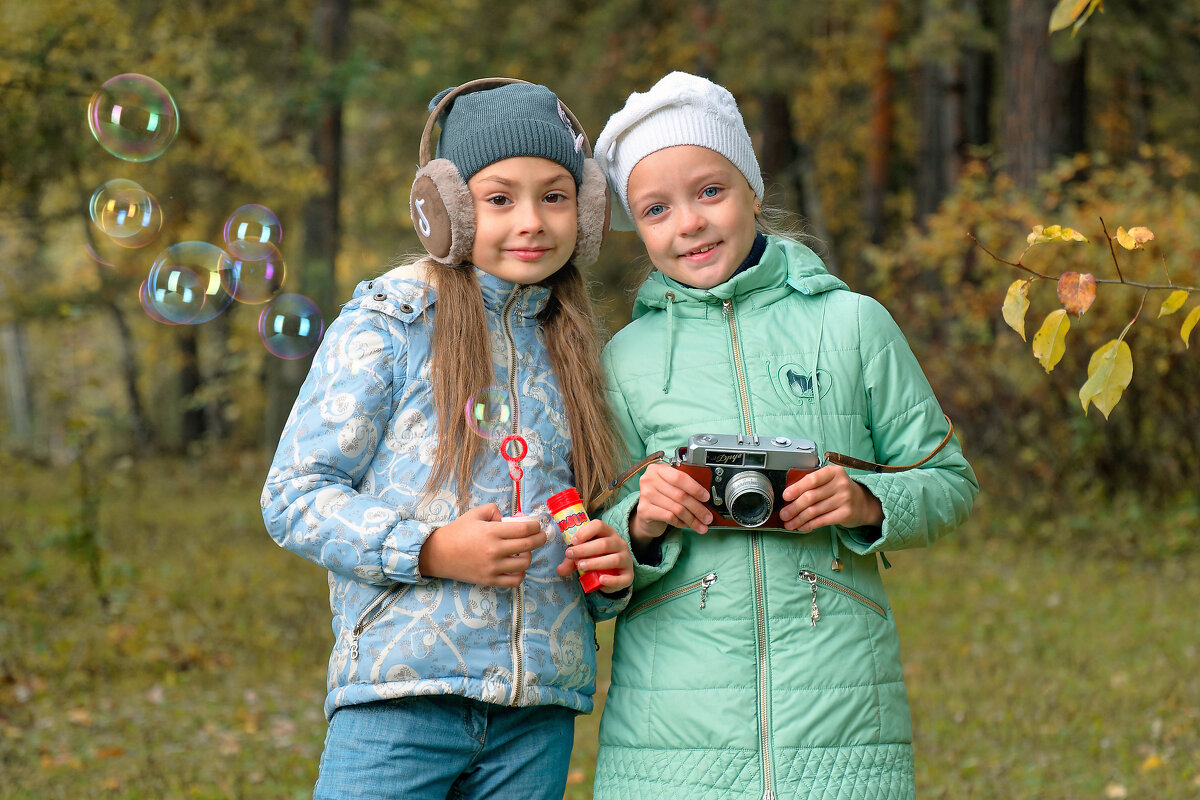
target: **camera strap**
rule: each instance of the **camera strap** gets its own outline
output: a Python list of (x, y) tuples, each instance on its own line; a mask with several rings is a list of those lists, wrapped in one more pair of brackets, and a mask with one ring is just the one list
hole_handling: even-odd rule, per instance
[[(823, 457), (825, 462), (860, 470), (877, 473), (897, 473), (917, 468), (930, 460), (948, 444), (954, 433), (954, 426), (948, 416), (944, 414), (948, 427), (947, 433), (941, 442), (921, 460), (907, 465), (884, 465), (830, 451), (825, 453)], [(621, 486), (643, 469), (652, 463), (665, 460), (665, 452), (660, 450), (646, 456), (631, 466), (615, 478), (605, 490), (592, 499), (588, 511), (593, 514), (604, 508), (612, 499)]]
[(945, 447), (953, 436), (954, 429), (953, 424), (948, 416), (944, 415), (948, 426), (948, 432), (941, 442), (928, 454), (920, 460), (911, 464), (900, 466), (884, 465), (833, 452), (826, 452), (823, 456), (826, 462), (856, 469), (878, 473), (895, 473), (913, 469), (926, 463)]

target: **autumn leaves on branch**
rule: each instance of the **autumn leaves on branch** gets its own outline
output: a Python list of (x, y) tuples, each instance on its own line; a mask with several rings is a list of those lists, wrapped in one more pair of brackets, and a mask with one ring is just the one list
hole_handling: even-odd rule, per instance
[[(1101, 225), (1108, 243), (1117, 278), (1099, 279), (1089, 273), (1065, 272), (1056, 277), (1033, 270), (1022, 262), (1025, 256), (1037, 244), (1088, 242), (1087, 238), (1075, 230), (1057, 225), (1047, 226), (1035, 225), (1027, 238), (1027, 245), (1015, 262), (1003, 259), (990, 251), (969, 234), (970, 238), (994, 260), (1025, 272), (1030, 276), (1016, 280), (1009, 286), (1002, 308), (1004, 321), (1026, 340), (1025, 324), (1031, 286), (1035, 281), (1052, 280), (1056, 283), (1058, 299), (1062, 306), (1049, 313), (1033, 337), (1032, 352), (1048, 374), (1063, 357), (1071, 317), (1080, 318), (1095, 302), (1098, 283), (1144, 289), (1143, 297), (1137, 311), (1118, 337), (1104, 344), (1093, 353), (1088, 364), (1088, 378), (1078, 392), (1084, 413), (1093, 403), (1107, 418), (1132, 380), (1133, 370), (1132, 352), (1124, 339), (1141, 314), (1148, 296), (1153, 292), (1168, 292), (1159, 309), (1158, 318), (1171, 315), (1183, 308), (1194, 292), (1200, 292), (1200, 287), (1176, 284), (1172, 279), (1163, 257), (1165, 283), (1155, 284), (1128, 280), (1122, 274), (1115, 244), (1129, 251), (1143, 250), (1146, 243), (1154, 239), (1154, 234), (1146, 227), (1120, 228), (1111, 236), (1102, 218)], [(1200, 304), (1196, 304), (1187, 314), (1178, 332), (1185, 346), (1190, 347), (1189, 338), (1200, 320)]]

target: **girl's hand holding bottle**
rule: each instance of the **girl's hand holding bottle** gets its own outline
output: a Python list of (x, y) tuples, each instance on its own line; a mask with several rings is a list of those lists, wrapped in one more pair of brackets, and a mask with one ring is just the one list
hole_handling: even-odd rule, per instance
[(564, 561), (557, 567), (558, 574), (565, 577), (581, 570), (596, 574), (596, 578), (606, 592), (618, 591), (631, 585), (634, 577), (634, 564), (629, 548), (618, 532), (608, 524), (598, 519), (594, 519), (587, 522), (574, 533)]
[(536, 517), (506, 520), (493, 502), (469, 510), (450, 523), (437, 529), (430, 535), (421, 549), (418, 565), (422, 575), (492, 586), (515, 587), (522, 582), (533, 558), (532, 551), (546, 543), (548, 537)]

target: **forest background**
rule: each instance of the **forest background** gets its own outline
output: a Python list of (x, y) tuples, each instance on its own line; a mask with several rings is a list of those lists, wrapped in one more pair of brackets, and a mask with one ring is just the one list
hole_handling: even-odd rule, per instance
[[(675, 68), (707, 75), (737, 95), (762, 163), (770, 203), (794, 213), (833, 272), (887, 306), (907, 335), (984, 485), (972, 524), (927, 561), (900, 555), (895, 603), (905, 645), (982, 663), (961, 685), (994, 678), (992, 716), (942, 706), (956, 684), (931, 661), (906, 659), (917, 721), (927, 732), (922, 792), (939, 796), (1195, 796), (1200, 789), (1200, 706), (1194, 681), (1198, 650), (1174, 632), (1197, 604), (1183, 577), (1200, 564), (1194, 536), (1200, 528), (1200, 358), (1180, 338), (1177, 318), (1156, 319), (1166, 268), (1176, 285), (1199, 285), (1200, 1), (1110, 2), (1076, 32), (1048, 33), (1053, 0), (843, 0), (834, 4), (757, 0), (546, 2), (283, 0), (73, 2), (16, 0), (0, 7), (0, 459), (7, 476), (0, 491), (0, 766), (17, 777), (15, 797), (75, 797), (71, 775), (97, 777), (111, 796), (304, 796), (323, 732), (317, 709), (327, 634), (321, 573), (272, 546), (255, 516), (264, 469), (308, 363), (273, 358), (257, 339), (258, 308), (239, 305), (204, 325), (163, 326), (142, 312), (137, 291), (154, 257), (177, 241), (219, 241), (224, 218), (246, 202), (267, 205), (281, 218), (288, 291), (310, 296), (330, 321), (358, 283), (419, 246), (406, 210), (428, 100), (441, 89), (478, 76), (509, 75), (552, 86), (594, 136), (625, 97)], [(1008, 285), (1027, 274), (986, 254), (1016, 261), (1034, 224), (1079, 229), (1090, 242), (1039, 244), (1021, 262), (1044, 273), (1083, 272), (1156, 284), (1128, 336), (1136, 367), (1129, 388), (1108, 418), (1079, 406), (1090, 355), (1136, 317), (1143, 292), (1107, 283), (1070, 333), (1064, 358), (1049, 376), (1000, 313)], [(105, 79), (130, 71), (154, 77), (175, 97), (181, 134), (161, 157), (141, 164), (113, 158), (88, 133), (87, 102)], [(137, 180), (162, 202), (164, 229), (141, 249), (116, 248), (88, 219), (91, 191), (112, 177)], [(591, 274), (604, 328), (624, 325), (646, 260), (632, 234), (612, 234)], [(1065, 683), (1096, 668), (1070, 710), (1013, 688), (1057, 670)], [(1094, 666), (1088, 638), (1128, 638), (1125, 665)], [(1143, 251), (1112, 251), (1104, 232), (1147, 225), (1156, 235)], [(1133, 699), (1119, 735), (1095, 720), (1097, 697)], [(1047, 284), (1032, 286), (1029, 324), (1061, 306)], [(1007, 671), (1047, 632), (1084, 650), (1040, 649), (1018, 672)], [(183, 682), (205, 699), (167, 716), (162, 701)], [(962, 727), (977, 719), (984, 755), (965, 746)], [(198, 747), (212, 758), (181, 770), (176, 762)], [(1017, 773), (1025, 782), (999, 791), (991, 779)], [(1078, 759), (1046, 755), (1048, 736)], [(586, 785), (586, 746), (572, 785)], [(1011, 725), (997, 751), (995, 722)]]

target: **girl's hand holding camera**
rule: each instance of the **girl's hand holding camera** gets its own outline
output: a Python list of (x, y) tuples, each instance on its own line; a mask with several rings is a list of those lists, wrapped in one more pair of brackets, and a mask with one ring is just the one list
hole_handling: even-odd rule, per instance
[(877, 526), (883, 523), (883, 513), (880, 501), (861, 484), (851, 479), (843, 467), (831, 464), (806, 475), (784, 489), (782, 497), (789, 504), (780, 509), (780, 516), (787, 530), (806, 532), (828, 525), (840, 525), (846, 527)]
[(610, 592), (623, 589), (631, 585), (634, 577), (634, 564), (629, 548), (616, 530), (599, 519), (593, 519), (586, 523), (573, 535), (573, 539), (566, 551), (566, 558), (557, 568), (557, 573), (562, 576), (572, 575), (578, 570), (594, 571), (613, 570), (617, 574), (601, 574), (596, 576), (603, 587), (602, 591)]
[[(830, 524), (851, 527), (882, 524), (883, 516), (881, 502), (863, 486), (850, 478), (843, 467), (831, 464), (807, 474), (784, 489), (782, 497), (787, 504), (779, 512), (786, 530), (808, 532)], [(674, 467), (657, 463), (649, 465), (639, 481), (640, 498), (630, 522), (630, 536), (636, 552), (648, 549), (653, 540), (663, 535), (668, 526), (691, 529), (705, 534), (714, 517), (706, 505), (710, 493), (700, 483)]]
[(418, 566), (422, 575), (485, 585), (515, 587), (522, 582), (533, 558), (532, 551), (546, 543), (547, 537), (537, 519), (532, 517), (505, 521), (498, 507), (493, 502), (470, 509), (453, 521), (437, 529), (429, 536), (420, 552)]

